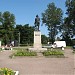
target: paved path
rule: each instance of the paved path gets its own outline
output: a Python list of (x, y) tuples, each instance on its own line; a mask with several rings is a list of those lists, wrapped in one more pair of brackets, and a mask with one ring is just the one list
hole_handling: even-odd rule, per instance
[(65, 53), (66, 58), (53, 58), (39, 57), (18, 57), (11, 59), (10, 60), (9, 55), (13, 54), (11, 53), (13, 52), (8, 50), (1, 52), (0, 53), (0, 67), (6, 67), (10, 68), (14, 70), (18, 70), (20, 73), (20, 75), (75, 75), (74, 73), (75, 67), (74, 61), (75, 63), (74, 59), (75, 61), (75, 57), (72, 53), (72, 50), (68, 49), (67, 50), (66, 48)]

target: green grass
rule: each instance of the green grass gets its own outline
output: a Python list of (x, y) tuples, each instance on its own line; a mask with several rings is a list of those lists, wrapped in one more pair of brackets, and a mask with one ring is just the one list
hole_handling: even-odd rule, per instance
[(13, 47), (13, 50), (27, 50), (27, 47)]
[(73, 47), (71, 46), (67, 46), (65, 47), (71, 49)]

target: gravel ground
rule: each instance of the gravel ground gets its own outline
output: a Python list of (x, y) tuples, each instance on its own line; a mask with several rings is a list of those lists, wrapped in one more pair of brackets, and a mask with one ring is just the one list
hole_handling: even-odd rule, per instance
[(47, 58), (43, 56), (33, 57), (16, 57), (12, 59), (8, 58), (10, 57), (8, 56), (12, 54), (12, 51), (8, 50), (1, 52), (0, 53), (0, 67), (6, 67), (10, 68), (14, 70), (18, 70), (20, 74), (21, 75), (75, 75), (74, 70), (75, 72), (75, 63), (74, 65), (75, 61), (75, 55), (73, 54), (71, 49), (65, 49), (64, 53), (65, 53), (66, 58)]

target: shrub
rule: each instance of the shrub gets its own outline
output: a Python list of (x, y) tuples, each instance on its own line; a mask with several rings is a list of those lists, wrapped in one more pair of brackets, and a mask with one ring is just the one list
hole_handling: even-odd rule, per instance
[(15, 73), (12, 69), (4, 68), (0, 68), (0, 75), (15, 75)]
[(63, 52), (58, 50), (51, 50), (53, 51), (49, 50), (42, 53), (44, 54), (42, 55), (47, 56), (62, 56), (60, 55), (64, 56)]
[(14, 53), (14, 56), (36, 56), (38, 54), (36, 52), (32, 52), (21, 50), (20, 51), (16, 51), (16, 53)]

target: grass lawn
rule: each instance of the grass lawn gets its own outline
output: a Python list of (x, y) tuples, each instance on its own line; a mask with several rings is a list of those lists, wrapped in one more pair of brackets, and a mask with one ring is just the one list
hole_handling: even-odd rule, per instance
[(66, 46), (66, 49), (72, 49), (72, 46)]
[(27, 50), (28, 47), (13, 47), (13, 50)]

